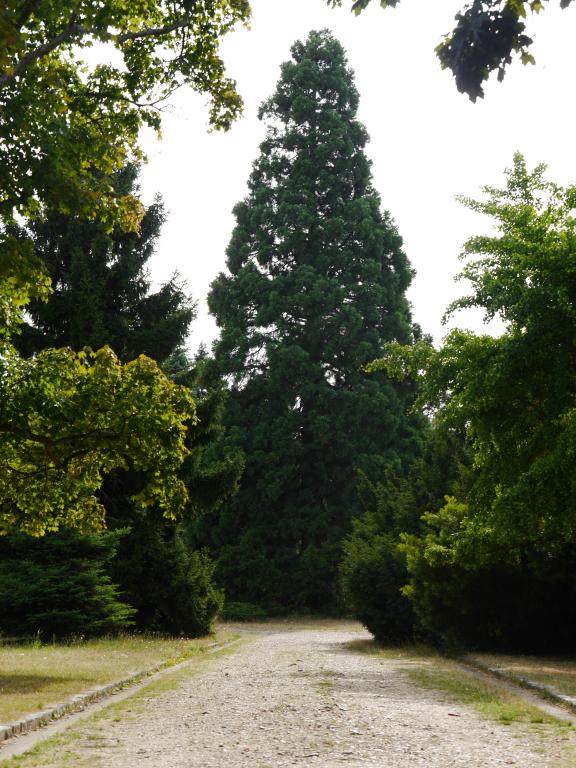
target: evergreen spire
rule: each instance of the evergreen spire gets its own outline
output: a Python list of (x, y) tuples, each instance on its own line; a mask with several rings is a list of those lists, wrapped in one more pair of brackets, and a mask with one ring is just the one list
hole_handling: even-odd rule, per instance
[(358, 507), (355, 489), (357, 469), (374, 478), (390, 461), (400, 468), (419, 442), (417, 421), (405, 416), (409, 388), (363, 372), (362, 366), (379, 355), (384, 341), (411, 342), (413, 331), (405, 292), (413, 276), (400, 237), (388, 214), (380, 211), (380, 198), (371, 185), (370, 163), (364, 152), (368, 133), (356, 119), (358, 95), (342, 46), (326, 30), (292, 46), (292, 60), (284, 64), (276, 92), (261, 108), (259, 117), (267, 123), (267, 133), (249, 180), (247, 197), (235, 207), (236, 225), (227, 252), (228, 274), (220, 274), (213, 284), (208, 303), (222, 331), (214, 352), (218, 369), (232, 383), (226, 419), (232, 443), (245, 451), (247, 466), (240, 493), (226, 505), (208, 540), (219, 549), (218, 571), (231, 598), (294, 607), (327, 607), (332, 601), (340, 541)]

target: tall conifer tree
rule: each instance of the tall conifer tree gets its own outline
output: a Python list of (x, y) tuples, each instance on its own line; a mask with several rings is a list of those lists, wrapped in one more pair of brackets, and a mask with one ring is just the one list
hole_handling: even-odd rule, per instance
[[(15, 342), (23, 354), (30, 354), (49, 347), (69, 346), (77, 350), (87, 346), (97, 349), (104, 345), (110, 345), (122, 361), (127, 362), (144, 353), (161, 363), (185, 342), (194, 314), (193, 304), (176, 277), (168, 282), (152, 293), (146, 265), (154, 251), (165, 217), (162, 202), (158, 199), (144, 211), (139, 233), (122, 231), (119, 227), (110, 233), (102, 223), (79, 216), (50, 211), (45, 219), (34, 222), (31, 231), (36, 253), (42, 260), (51, 278), (53, 290), (48, 302), (34, 301), (26, 308), (31, 321), (25, 324)], [(138, 195), (138, 166), (129, 165), (111, 177), (110, 182), (118, 196)]]
[(287, 608), (323, 609), (333, 605), (340, 542), (359, 506), (355, 489), (357, 469), (376, 479), (389, 464), (399, 470), (418, 449), (421, 421), (406, 415), (411, 386), (394, 384), (383, 375), (366, 375), (361, 368), (379, 354), (385, 341), (411, 342), (415, 333), (405, 292), (413, 276), (398, 233), (372, 185), (370, 163), (364, 152), (367, 132), (357, 120), (358, 94), (342, 46), (326, 30), (292, 46), (292, 60), (284, 64), (275, 94), (261, 106), (259, 117), (267, 123), (267, 134), (249, 180), (247, 197), (235, 207), (236, 224), (227, 252), (228, 274), (221, 273), (213, 283), (208, 302), (222, 332), (214, 350), (217, 369), (231, 384), (226, 418), (230, 441), (246, 453), (246, 469), (239, 494), (227, 503), (217, 521), (206, 521), (199, 535), (218, 551), (218, 573), (231, 599)]

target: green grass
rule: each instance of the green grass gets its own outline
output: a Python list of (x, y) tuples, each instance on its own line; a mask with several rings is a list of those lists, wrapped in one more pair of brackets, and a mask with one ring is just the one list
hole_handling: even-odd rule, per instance
[[(154, 710), (154, 699), (166, 692), (177, 688), (183, 679), (203, 671), (211, 664), (221, 658), (236, 652), (245, 641), (240, 641), (230, 647), (209, 655), (198, 653), (191, 657), (191, 663), (184, 669), (175, 670), (163, 676), (122, 701), (112, 702), (103, 709), (87, 717), (64, 732), (42, 741), (24, 754), (0, 762), (1, 768), (94, 768), (109, 768), (109, 766), (102, 766), (97, 747), (105, 745), (108, 723), (124, 721), (136, 718), (150, 708)], [(81, 754), (81, 748), (95, 749), (89, 755)]]
[(576, 696), (576, 659), (558, 659), (542, 657), (523, 656), (490, 655), (480, 654), (474, 657), (486, 665), (496, 668), (516, 678), (522, 678), (554, 688), (567, 695)]
[[(35, 644), (28, 647), (0, 647), (0, 723), (10, 723), (28, 714), (48, 708), (90, 688), (120, 679), (132, 672), (142, 670), (160, 663), (173, 664), (204, 652), (215, 640), (214, 636), (191, 640), (183, 639), (162, 639), (132, 636), (95, 640), (69, 645), (58, 644), (41, 646)], [(231, 637), (230, 632), (222, 638)]]
[(526, 723), (542, 725), (552, 725), (564, 728), (572, 728), (569, 722), (548, 714), (520, 697), (506, 691), (496, 683), (479, 679), (456, 665), (446, 662), (441, 669), (406, 669), (405, 671), (412, 681), (423, 687), (442, 691), (458, 702), (474, 708), (484, 716), (504, 724), (519, 723)]

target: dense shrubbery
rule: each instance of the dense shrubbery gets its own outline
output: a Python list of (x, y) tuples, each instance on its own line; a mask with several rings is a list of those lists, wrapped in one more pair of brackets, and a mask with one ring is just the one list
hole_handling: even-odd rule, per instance
[(139, 630), (194, 636), (208, 633), (211, 628), (211, 623), (222, 607), (223, 595), (214, 585), (212, 579), (214, 567), (209, 559), (204, 553), (191, 550), (186, 541), (186, 533), (182, 524), (168, 523), (158, 514), (134, 510), (131, 519), (132, 531), (121, 541), (117, 557), (113, 560), (110, 567), (113, 579), (122, 585), (127, 601), (136, 609), (135, 624)]
[[(351, 569), (358, 582), (355, 608), (379, 638), (387, 638), (383, 603), (392, 608), (389, 573), (395, 539), (390, 537), (399, 531), (400, 549), (406, 557), (408, 587), (402, 591), (411, 600), (421, 630), (441, 646), (546, 652), (572, 651), (576, 588), (574, 580), (576, 517), (574, 508), (576, 414), (574, 410), (576, 327), (576, 251), (575, 186), (564, 189), (545, 180), (542, 165), (529, 173), (521, 155), (516, 155), (505, 190), (486, 188), (487, 202), (463, 201), (472, 209), (496, 219), (496, 235), (474, 237), (465, 244), (464, 254), (475, 257), (462, 272), (471, 284), (471, 294), (454, 303), (450, 311), (471, 307), (482, 308), (488, 318), (498, 316), (506, 327), (500, 337), (453, 330), (437, 351), (423, 341), (411, 346), (387, 345), (385, 359), (374, 363), (374, 371), (384, 367), (391, 375), (414, 376), (420, 387), (419, 405), (433, 411), (442, 422), (467, 433), (474, 469), (462, 476), (466, 480), (443, 490), (454, 495), (444, 503), (440, 497), (411, 507), (423, 520), (416, 529), (398, 523), (397, 512), (384, 518), (372, 515), (359, 524), (348, 546), (348, 559), (342, 567), (349, 582)], [(386, 494), (395, 511), (403, 509), (403, 495)], [(378, 577), (371, 593), (366, 574), (371, 567)], [(418, 467), (413, 478), (426, 479)]]
[(398, 538), (393, 534), (379, 533), (372, 516), (367, 515), (364, 519), (356, 522), (353, 533), (344, 543), (344, 558), (341, 568), (341, 578), (345, 602), (352, 608), (356, 616), (374, 635), (381, 642), (397, 642), (412, 639), (414, 631), (414, 616), (411, 604), (401, 591), (407, 580), (406, 558), (398, 545)]
[[(467, 507), (451, 498), (439, 513), (426, 515), (426, 534), (404, 537), (410, 576), (408, 592), (423, 630), (433, 642), (451, 650), (465, 648), (489, 650), (548, 653), (573, 652), (574, 637), (573, 628), (576, 623), (576, 583), (573, 576), (576, 563), (576, 549), (573, 545), (539, 548), (529, 545), (522, 547), (507, 547), (485, 538), (475, 537), (466, 531)], [(453, 541), (460, 538), (463, 548), (459, 555), (455, 556)]]
[(403, 589), (409, 579), (402, 537), (405, 533), (415, 533), (421, 528), (420, 517), (425, 510), (437, 508), (442, 502), (444, 495), (462, 485), (467, 471), (466, 467), (469, 460), (464, 442), (458, 433), (437, 425), (429, 431), (422, 455), (413, 464), (406, 476), (400, 478), (391, 466), (380, 483), (374, 485), (361, 475), (358, 490), (366, 511), (363, 517), (355, 520), (353, 533), (344, 541), (344, 556), (340, 569), (342, 590), (345, 602), (380, 642), (404, 641), (412, 638), (417, 630), (413, 608)]
[(108, 562), (114, 557), (122, 531), (90, 536), (82, 535), (72, 531), (62, 531), (39, 538), (32, 538), (23, 534), (0, 535), (0, 633), (12, 636), (38, 635), (44, 639), (113, 634), (133, 626), (133, 609), (121, 600), (118, 589), (111, 581), (105, 570)]

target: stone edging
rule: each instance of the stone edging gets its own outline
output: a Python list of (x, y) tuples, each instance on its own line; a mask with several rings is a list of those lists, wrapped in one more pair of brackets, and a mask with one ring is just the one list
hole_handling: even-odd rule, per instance
[(463, 663), (505, 681), (533, 692), (547, 699), (564, 706), (576, 714), (576, 697), (565, 694), (554, 688), (508, 672), (498, 668), (492, 667), (470, 656), (466, 656), (461, 659)]
[[(171, 668), (176, 668), (187, 663), (191, 659), (186, 659), (181, 662), (174, 664), (169, 661), (159, 663), (149, 668), (132, 672), (126, 677), (104, 685), (99, 686), (72, 697), (67, 701), (53, 705), (51, 708), (25, 716), (21, 719), (9, 724), (0, 724), (0, 749), (2, 742), (20, 735), (34, 731), (46, 725), (67, 715), (81, 711), (90, 705), (110, 696), (121, 689), (134, 684), (161, 671)], [(214, 653), (231, 645), (237, 641), (237, 639), (223, 643), (214, 643), (208, 646), (205, 653), (209, 654)]]

